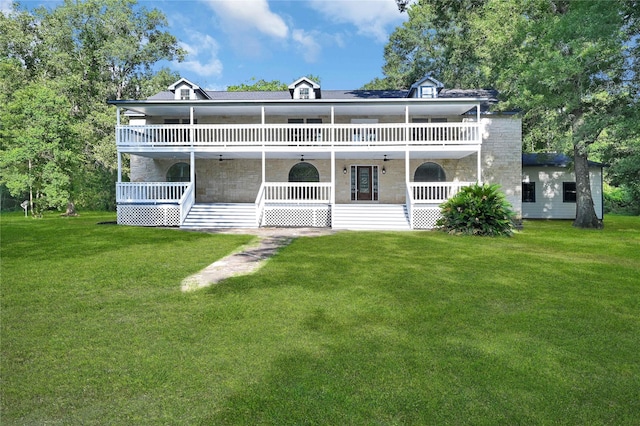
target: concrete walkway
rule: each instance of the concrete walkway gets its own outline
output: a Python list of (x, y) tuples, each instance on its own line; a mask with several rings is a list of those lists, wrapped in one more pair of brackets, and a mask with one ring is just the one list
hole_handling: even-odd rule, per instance
[(210, 286), (230, 277), (250, 274), (258, 270), (272, 256), (281, 248), (289, 244), (297, 237), (312, 237), (332, 234), (334, 231), (328, 228), (258, 228), (254, 229), (203, 229), (197, 232), (244, 234), (256, 235), (256, 240), (237, 251), (213, 263), (199, 272), (182, 280), (181, 291), (191, 291)]

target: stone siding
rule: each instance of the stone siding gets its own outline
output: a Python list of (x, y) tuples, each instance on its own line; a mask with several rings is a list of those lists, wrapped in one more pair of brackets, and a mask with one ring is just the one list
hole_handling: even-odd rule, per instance
[(497, 116), (493, 117), (486, 117), (481, 119), (481, 130), (483, 134), (483, 140), (481, 157), (482, 175), (482, 181), (486, 183), (499, 184), (506, 195), (507, 201), (512, 204), (518, 218), (522, 217), (522, 197), (521, 193), (522, 171), (522, 124), (521, 119), (513, 117)]

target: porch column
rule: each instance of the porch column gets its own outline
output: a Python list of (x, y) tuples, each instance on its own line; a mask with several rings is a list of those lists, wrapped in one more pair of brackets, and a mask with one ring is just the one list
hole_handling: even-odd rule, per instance
[[(265, 140), (265, 120), (266, 122), (265, 113), (265, 108), (263, 105), (261, 108), (261, 126), (262, 124), (261, 133), (261, 141), (264, 148)], [(264, 183), (264, 150), (263, 153), (263, 180), (262, 180)]]
[(477, 181), (478, 183), (482, 183), (482, 170), (481, 151), (481, 145), (478, 145), (477, 152)]
[(262, 183), (264, 184), (266, 180), (266, 153), (263, 149), (262, 154), (262, 163), (261, 168), (262, 166), (261, 177)]
[(335, 152), (332, 148), (331, 155), (331, 192), (330, 201), (331, 205), (335, 205), (336, 180), (336, 176), (335, 171), (336, 173), (335, 160)]
[(477, 125), (478, 137), (477, 144), (478, 142), (477, 155), (477, 182), (480, 183), (482, 182), (482, 170), (481, 151), (482, 135), (481, 131), (480, 114), (480, 109), (481, 107), (479, 102), (476, 107), (476, 119)]
[(122, 182), (122, 155), (120, 151), (117, 151), (117, 182), (120, 183)]
[[(122, 182), (122, 162), (121, 153), (118, 149), (117, 152), (117, 182), (120, 183)], [(119, 131), (121, 111), (120, 107), (116, 107), (117, 113), (117, 118), (116, 141), (116, 145), (119, 146), (120, 138), (120, 131)]]
[(409, 125), (408, 127), (409, 121), (409, 107), (407, 104), (405, 107), (405, 124), (406, 124), (404, 133), (405, 143), (409, 144)]
[(408, 185), (410, 181), (410, 154), (409, 150), (406, 150), (405, 155), (405, 177), (406, 185)]
[(331, 106), (330, 114), (331, 118), (331, 141), (334, 145), (335, 143), (335, 111), (334, 106)]
[(191, 146), (193, 146), (194, 142), (194, 133), (195, 131), (193, 126), (194, 124), (194, 106), (190, 107), (190, 122), (189, 135)]
[(192, 151), (190, 153), (190, 182), (193, 184), (195, 184), (195, 153), (196, 152)]

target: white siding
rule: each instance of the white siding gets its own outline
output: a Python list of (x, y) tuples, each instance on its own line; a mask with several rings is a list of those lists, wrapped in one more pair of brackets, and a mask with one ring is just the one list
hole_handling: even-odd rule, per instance
[[(555, 167), (527, 166), (523, 168), (522, 182), (535, 182), (535, 202), (522, 202), (522, 218), (543, 219), (575, 219), (576, 209), (576, 202), (563, 202), (563, 182), (575, 182), (575, 175), (565, 168)], [(602, 191), (602, 175), (599, 167), (591, 167), (590, 172), (591, 188), (596, 214), (601, 220), (603, 214)]]

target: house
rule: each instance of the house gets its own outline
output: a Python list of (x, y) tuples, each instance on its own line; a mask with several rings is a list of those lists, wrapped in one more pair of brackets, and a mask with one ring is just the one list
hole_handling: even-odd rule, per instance
[[(118, 100), (108, 102), (117, 108), (116, 144), (118, 157), (117, 220), (119, 224), (147, 226), (177, 226), (185, 228), (248, 227), (331, 227), (337, 229), (430, 229), (440, 215), (439, 205), (453, 195), (462, 186), (477, 182), (499, 183), (519, 216), (521, 203), (521, 120), (513, 116), (488, 113), (488, 107), (497, 100), (493, 91), (447, 89), (434, 78), (425, 77), (406, 90), (324, 90), (319, 83), (303, 77), (290, 84), (286, 92), (240, 92), (208, 91), (183, 78), (164, 91), (145, 100)], [(130, 183), (122, 180), (123, 155), (130, 155)]]
[[(576, 219), (576, 184), (575, 175), (571, 169), (571, 158), (563, 154), (553, 153), (522, 154), (522, 217), (533, 219)], [(599, 219), (603, 219), (604, 212), (603, 191), (603, 164), (589, 161), (589, 170), (592, 195), (596, 214)]]

